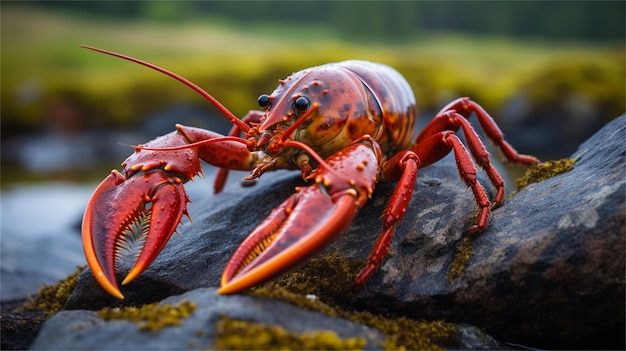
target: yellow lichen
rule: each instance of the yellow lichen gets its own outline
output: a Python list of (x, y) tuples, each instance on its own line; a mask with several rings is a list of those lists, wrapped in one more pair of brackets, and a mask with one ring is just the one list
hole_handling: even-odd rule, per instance
[(29, 311), (42, 310), (48, 315), (52, 315), (60, 311), (69, 297), (76, 284), (79, 275), (83, 271), (84, 267), (78, 267), (76, 271), (54, 285), (44, 285), (35, 296), (31, 296), (24, 304), (16, 309), (16, 311)]
[(363, 349), (366, 344), (365, 339), (359, 337), (343, 339), (331, 330), (324, 330), (299, 334), (288, 331), (281, 327), (265, 325), (243, 320), (232, 319), (222, 316), (217, 325), (217, 329), (216, 348), (222, 350), (289, 350), (298, 349), (309, 350), (313, 349), (320, 350), (354, 350)]
[(576, 160), (572, 159), (563, 159), (559, 160), (548, 161), (529, 167), (525, 175), (521, 178), (516, 180), (517, 190), (518, 191), (529, 185), (552, 177), (558, 174), (571, 170), (574, 166)]
[(255, 295), (273, 298), (293, 304), (303, 308), (319, 312), (331, 316), (349, 320), (378, 329), (386, 335), (383, 347), (388, 350), (409, 349), (429, 349), (433, 350), (445, 348), (446, 345), (457, 345), (459, 336), (456, 325), (440, 321), (427, 322), (414, 320), (406, 317), (388, 318), (362, 311), (350, 311), (337, 305), (330, 306), (318, 299), (313, 300), (289, 291), (282, 287), (276, 286), (260, 288), (254, 291)]
[(161, 305), (157, 303), (149, 304), (138, 307), (105, 308), (97, 312), (97, 315), (104, 320), (110, 320), (123, 319), (135, 322), (140, 330), (149, 331), (157, 331), (168, 326), (180, 325), (182, 320), (194, 312), (197, 306), (193, 303), (189, 301), (184, 301), (176, 305), (168, 305), (170, 304)]
[(456, 252), (452, 261), (448, 275), (448, 280), (451, 281), (455, 279), (461, 275), (465, 269), (467, 263), (471, 257), (473, 253), (473, 248), (472, 241), (470, 236), (464, 236), (457, 245)]

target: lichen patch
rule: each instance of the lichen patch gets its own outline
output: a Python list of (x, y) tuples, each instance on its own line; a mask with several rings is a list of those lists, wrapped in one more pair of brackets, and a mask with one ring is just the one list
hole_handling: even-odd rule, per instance
[(97, 312), (97, 315), (104, 320), (127, 320), (136, 323), (138, 328), (143, 331), (150, 331), (155, 332), (160, 330), (165, 327), (180, 325), (184, 319), (193, 313), (197, 307), (195, 304), (189, 301), (184, 301), (176, 305), (165, 304), (161, 306), (159, 303), (147, 304), (139, 307), (105, 308)]
[(530, 184), (539, 182), (570, 170), (574, 167), (576, 160), (572, 159), (561, 159), (559, 160), (554, 160), (548, 161), (535, 165), (529, 167), (525, 175), (521, 178), (516, 180), (517, 192)]
[(358, 337), (342, 339), (335, 332), (328, 330), (313, 331), (299, 334), (286, 330), (279, 326), (261, 324), (243, 320), (233, 319), (222, 316), (217, 325), (217, 331), (216, 348), (219, 350), (284, 350), (288, 349), (297, 350), (359, 350), (364, 348), (366, 344), (366, 339)]

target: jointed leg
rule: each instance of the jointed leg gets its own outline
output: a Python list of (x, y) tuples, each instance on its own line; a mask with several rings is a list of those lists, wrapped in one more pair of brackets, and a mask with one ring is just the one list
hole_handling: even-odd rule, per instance
[(419, 158), (411, 151), (404, 151), (399, 153), (383, 164), (383, 174), (382, 176), (384, 181), (397, 181), (399, 178), (398, 184), (391, 198), (383, 216), (383, 227), (381, 235), (378, 238), (369, 256), (365, 266), (358, 275), (355, 282), (355, 288), (362, 286), (371, 276), (387, 254), (395, 229), (396, 224), (401, 221), (405, 213), (406, 208), (411, 200), (414, 187), (417, 176), (417, 171), (420, 166)]
[(539, 160), (532, 156), (519, 154), (517, 152), (513, 147), (504, 140), (504, 135), (490, 115), (477, 103), (466, 97), (453, 101), (442, 109), (438, 115), (440, 115), (448, 111), (455, 111), (467, 119), (474, 113), (476, 114), (478, 122), (488, 138), (501, 150), (506, 160), (513, 163), (525, 164), (530, 165), (539, 163)]
[[(481, 106), (467, 98), (462, 98), (454, 101), (445, 107), (424, 129), (418, 136), (416, 140), (416, 145), (422, 144), (424, 140), (439, 132), (447, 130), (455, 132), (462, 128), (467, 140), (470, 151), (479, 166), (484, 169), (496, 190), (493, 201), (494, 207), (500, 206), (504, 198), (504, 181), (497, 171), (489, 161), (489, 154), (477, 133), (468, 120), (469, 116), (475, 111), (479, 122), (488, 138), (501, 150), (507, 161), (525, 164), (535, 164), (539, 162), (535, 157), (518, 154), (503, 138), (503, 134), (493, 120)], [(439, 159), (435, 157), (435, 161)]]
[(465, 229), (468, 233), (477, 233), (482, 231), (486, 228), (488, 219), (490, 212), (490, 202), (483, 187), (478, 180), (476, 176), (476, 168), (469, 153), (457, 135), (451, 130), (440, 132), (422, 140), (419, 144), (415, 145), (414, 150), (420, 160), (425, 160), (420, 167), (433, 163), (447, 155), (451, 150), (454, 151), (455, 158), (459, 173), (464, 182), (471, 188), (479, 210), (476, 222), (477, 223)]
[[(454, 151), (455, 159), (461, 178), (471, 189), (478, 208), (476, 223), (465, 229), (466, 233), (475, 234), (483, 231), (487, 226), (491, 204), (483, 186), (478, 181), (472, 156), (485, 171), (496, 190), (494, 201), (495, 206), (500, 205), (504, 197), (504, 181), (489, 160), (489, 154), (477, 133), (468, 120), (472, 112), (476, 113), (478, 120), (486, 135), (503, 153), (507, 161), (525, 164), (537, 164), (538, 160), (531, 156), (518, 154), (504, 139), (503, 134), (493, 120), (481, 106), (467, 98), (461, 98), (447, 105), (424, 129), (418, 136), (412, 150), (399, 153), (383, 164), (382, 181), (395, 181), (400, 179), (383, 217), (383, 229), (368, 258), (366, 265), (356, 277), (355, 288), (363, 285), (375, 271), (386, 255), (394, 233), (396, 224), (402, 219), (411, 197), (416, 179), (418, 169), (436, 162), (446, 156), (450, 151)], [(462, 128), (468, 143), (469, 153), (455, 132)]]
[(483, 187), (476, 177), (476, 169), (469, 153), (455, 133), (451, 131), (443, 131), (429, 137), (415, 147), (413, 151), (404, 151), (395, 155), (383, 165), (382, 181), (395, 181), (399, 179), (397, 188), (391, 198), (383, 216), (383, 229), (368, 258), (366, 265), (357, 276), (354, 287), (359, 287), (364, 284), (375, 271), (386, 255), (394, 233), (396, 224), (403, 218), (406, 209), (411, 199), (417, 175), (417, 170), (442, 158), (452, 150), (454, 153), (459, 173), (464, 182), (471, 188), (479, 210), (476, 223), (468, 227), (465, 231), (471, 234), (481, 232), (486, 228), (490, 211), (490, 202)]
[[(494, 207), (499, 206), (504, 198), (504, 181), (497, 171), (490, 162), (489, 158), (489, 154), (486, 149), (475, 130), (465, 117), (454, 111), (447, 111), (440, 114), (430, 123), (419, 136), (415, 147), (423, 143), (426, 138), (436, 135), (442, 131), (455, 131), (462, 129), (468, 143), (469, 150), (479, 166), (484, 169), (496, 190), (493, 201)], [(442, 157), (434, 159), (431, 163), (436, 161)]]

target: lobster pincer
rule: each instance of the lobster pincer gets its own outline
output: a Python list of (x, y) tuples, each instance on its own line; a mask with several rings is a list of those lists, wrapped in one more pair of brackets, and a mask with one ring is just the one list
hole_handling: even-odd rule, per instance
[[(116, 277), (116, 262), (124, 249), (130, 249), (131, 243), (139, 242), (143, 244), (134, 265), (121, 284), (127, 284), (144, 271), (159, 254), (180, 223), (183, 216), (187, 214), (186, 204), (190, 201), (185, 192), (183, 184), (201, 172), (200, 158), (210, 163), (214, 155), (227, 154), (242, 161), (239, 168), (245, 168), (250, 162), (247, 157), (254, 157), (241, 142), (224, 141), (212, 143), (223, 137), (221, 134), (178, 125), (176, 131), (157, 138), (143, 145), (137, 146), (135, 152), (122, 163), (124, 169), (122, 173), (115, 170), (97, 187), (88, 204), (83, 218), (82, 237), (86, 259), (96, 279), (105, 290), (117, 298), (123, 298)], [(227, 157), (218, 158), (232, 166), (234, 161)], [(189, 145), (200, 140), (204, 145), (194, 147)], [(219, 161), (215, 161), (217, 165), (222, 165)]]
[(135, 153), (125, 160), (123, 174), (115, 170), (99, 184), (85, 210), (82, 227), (82, 238), (87, 261), (93, 272), (96, 279), (106, 291), (119, 298), (123, 297), (120, 291), (115, 274), (116, 260), (128, 243), (137, 239), (143, 240), (143, 247), (134, 266), (122, 283), (129, 283), (151, 263), (171, 236), (187, 211), (185, 204), (189, 201), (182, 184), (200, 172), (200, 162), (194, 150), (190, 149), (163, 151), (159, 158), (154, 158), (153, 152), (141, 148), (163, 145), (175, 146), (189, 144), (188, 137), (183, 132), (182, 126), (180, 131), (173, 132), (137, 148)]
[[(378, 144), (370, 136), (364, 136), (348, 147), (335, 153), (325, 160), (318, 159), (319, 166), (308, 178), (315, 180), (313, 185), (297, 188), (296, 192), (275, 209), (271, 213), (257, 228), (253, 230), (235, 252), (223, 272), (219, 294), (229, 294), (250, 288), (290, 270), (298, 264), (305, 261), (320, 252), (346, 231), (359, 210), (371, 196), (378, 178), (378, 171), (382, 158), (382, 152)], [(310, 149), (304, 145), (298, 145), (305, 149)]]
[(85, 255), (96, 279), (104, 289), (115, 297), (123, 298), (115, 276), (115, 261), (127, 242), (140, 237), (144, 242), (143, 248), (133, 268), (124, 279), (123, 284), (130, 282), (150, 264), (175, 230), (183, 215), (187, 213), (186, 204), (189, 201), (181, 184), (180, 179), (157, 170), (136, 173), (126, 180), (122, 174), (115, 171), (98, 186), (87, 207), (83, 220), (82, 230)]

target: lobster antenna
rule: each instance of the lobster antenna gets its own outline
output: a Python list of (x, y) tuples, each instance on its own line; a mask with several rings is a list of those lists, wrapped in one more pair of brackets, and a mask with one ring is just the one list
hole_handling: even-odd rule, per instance
[(177, 146), (165, 147), (149, 147), (141, 145), (131, 145), (133, 148), (142, 150), (163, 151), (173, 151), (187, 149), (220, 142), (231, 141), (240, 143), (247, 144), (247, 140), (238, 137), (228, 136), (214, 138), (210, 139), (206, 139), (191, 143)]
[(186, 85), (201, 95), (210, 102), (217, 108), (233, 123), (245, 132), (249, 131), (250, 127), (238, 118), (211, 95), (195, 84), (181, 76), (153, 64), (125, 55), (106, 50), (84, 45), (79, 45), (79, 47), (102, 53), (134, 62), (165, 74), (177, 80)]

